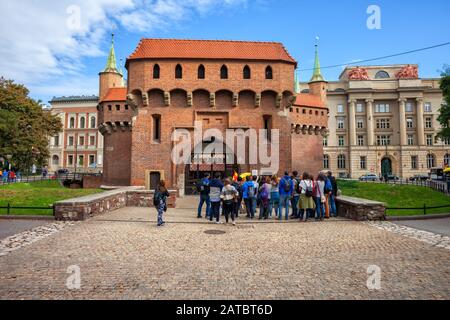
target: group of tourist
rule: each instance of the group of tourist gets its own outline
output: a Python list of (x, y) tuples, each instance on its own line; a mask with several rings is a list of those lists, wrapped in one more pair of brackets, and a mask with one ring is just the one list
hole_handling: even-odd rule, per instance
[(13, 182), (20, 181), (21, 177), (21, 175), (19, 171), (17, 171), (17, 174), (15, 170), (0, 169), (0, 176), (3, 183), (11, 183)]
[(329, 172), (325, 174), (321, 173), (315, 177), (306, 172), (301, 175), (295, 170), (290, 176), (287, 171), (281, 179), (276, 176), (266, 177), (248, 176), (245, 180), (239, 177), (236, 182), (229, 178), (222, 181), (219, 172), (213, 178), (207, 173), (197, 186), (200, 196), (200, 200), (198, 208), (198, 218), (202, 218), (203, 207), (206, 203), (206, 218), (220, 224), (220, 208), (227, 224), (231, 218), (233, 226), (241, 211), (245, 212), (248, 219), (255, 219), (259, 207), (259, 220), (274, 218), (281, 220), (298, 219), (305, 221), (314, 217), (317, 221), (337, 216), (335, 201), (338, 189), (335, 177)]

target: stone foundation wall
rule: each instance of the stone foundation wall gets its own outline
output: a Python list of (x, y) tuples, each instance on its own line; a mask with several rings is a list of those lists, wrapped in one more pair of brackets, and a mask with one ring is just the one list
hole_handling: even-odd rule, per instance
[(82, 184), (83, 182), (83, 188), (86, 189), (99, 189), (102, 183), (102, 176), (84, 176), (83, 179)]
[(384, 203), (369, 200), (350, 197), (342, 196), (336, 197), (336, 203), (338, 214), (341, 218), (342, 217), (358, 221), (382, 221), (386, 220), (386, 208)]
[[(119, 209), (127, 206), (134, 207), (153, 207), (153, 191), (139, 190), (141, 188), (131, 187), (109, 191), (99, 194), (61, 201), (55, 203), (55, 219), (65, 221), (83, 221), (90, 217)], [(176, 191), (170, 190), (170, 196), (167, 201), (168, 207), (174, 208), (176, 205)]]

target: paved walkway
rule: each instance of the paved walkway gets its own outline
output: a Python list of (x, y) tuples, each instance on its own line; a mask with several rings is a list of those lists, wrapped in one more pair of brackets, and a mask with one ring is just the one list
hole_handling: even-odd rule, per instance
[(439, 234), (450, 237), (450, 218), (445, 218), (441, 219), (421, 220), (403, 221), (395, 222), (395, 224), (409, 227), (422, 230)]
[[(67, 225), (34, 243), (19, 247), (0, 257), (0, 299), (9, 299), (234, 299), (450, 299), (450, 250), (364, 223), (341, 220), (331, 220), (319, 223), (280, 222), (250, 223), (241, 218), (237, 226), (208, 224), (204, 219), (199, 221), (188, 203), (184, 205), (180, 203), (182, 208), (169, 210), (166, 216), (167, 226), (162, 228), (156, 228), (156, 214), (154, 209), (126, 208), (82, 222)], [(367, 289), (368, 268), (371, 264), (381, 268), (381, 290)], [(79, 290), (69, 290), (66, 285), (68, 278), (76, 267), (80, 267), (81, 285)]]
[(0, 219), (0, 239), (3, 239), (33, 228), (51, 223), (51, 221), (41, 220), (30, 220)]

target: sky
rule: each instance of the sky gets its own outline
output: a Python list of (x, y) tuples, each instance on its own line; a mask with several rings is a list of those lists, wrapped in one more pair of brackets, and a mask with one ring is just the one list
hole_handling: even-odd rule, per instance
[[(318, 36), (321, 63), (323, 67), (354, 62), (450, 42), (450, 0), (370, 0), (318, 0), (314, 1), (294, 0), (58, 0), (0, 0), (0, 75), (26, 85), (30, 90), (30, 95), (47, 103), (54, 96), (85, 95), (98, 94), (98, 74), (105, 66), (110, 44), (111, 33), (115, 32), (115, 46), (117, 59), (124, 59), (132, 53), (141, 38), (219, 39), (282, 42), (290, 53), (299, 63), (300, 81), (308, 81), (313, 73), (309, 69), (313, 67), (314, 47)], [(435, 49), (377, 61), (371, 64), (419, 64), (420, 77), (438, 77), (444, 64), (450, 64), (450, 45)], [(337, 80), (344, 67), (322, 69), (325, 78), (329, 81)]]

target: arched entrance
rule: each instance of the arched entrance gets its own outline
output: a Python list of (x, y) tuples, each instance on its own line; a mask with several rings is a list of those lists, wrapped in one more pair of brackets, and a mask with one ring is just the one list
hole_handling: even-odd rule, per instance
[(381, 173), (383, 177), (390, 175), (392, 175), (392, 160), (389, 158), (383, 158), (381, 162)]
[(224, 143), (215, 143), (216, 145), (220, 144), (224, 147), (216, 149), (211, 152), (207, 151), (212, 149), (207, 147), (212, 143), (214, 143), (214, 140), (210, 141), (204, 141), (202, 146), (201, 151), (195, 148), (191, 156), (191, 164), (186, 165), (185, 172), (186, 175), (185, 180), (185, 195), (193, 195), (197, 193), (195, 184), (207, 174), (208, 172), (213, 178), (216, 173), (220, 173), (222, 178), (233, 176), (234, 172), (239, 172), (239, 165), (237, 165), (236, 157), (233, 151)]

